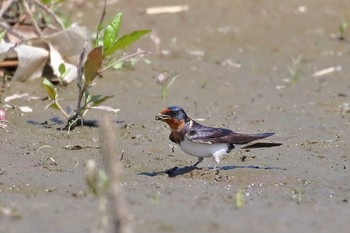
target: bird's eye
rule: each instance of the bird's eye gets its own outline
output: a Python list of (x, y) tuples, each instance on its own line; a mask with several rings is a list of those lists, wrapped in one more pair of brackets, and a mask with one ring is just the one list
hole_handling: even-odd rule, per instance
[(169, 115), (172, 117), (176, 116), (176, 112), (174, 111), (170, 111)]

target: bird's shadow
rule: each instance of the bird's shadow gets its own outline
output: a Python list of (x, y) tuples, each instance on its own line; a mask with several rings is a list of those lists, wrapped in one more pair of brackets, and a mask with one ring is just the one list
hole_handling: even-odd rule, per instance
[(189, 173), (195, 170), (214, 170), (218, 171), (222, 170), (223, 171), (227, 170), (231, 170), (239, 168), (246, 169), (254, 169), (271, 170), (275, 170), (273, 169), (280, 170), (285, 170), (287, 169), (283, 168), (268, 166), (265, 167), (257, 165), (238, 166), (234, 166), (233, 165), (229, 166), (224, 166), (213, 168), (215, 167), (200, 168), (193, 166), (176, 167), (178, 166), (162, 171), (146, 172), (137, 173), (139, 174), (137, 175), (143, 175), (152, 177), (155, 176), (167, 174), (170, 177), (174, 177), (188, 173)]

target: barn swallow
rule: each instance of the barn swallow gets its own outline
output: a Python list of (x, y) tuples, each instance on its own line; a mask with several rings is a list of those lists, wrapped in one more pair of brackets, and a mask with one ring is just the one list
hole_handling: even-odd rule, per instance
[(171, 141), (179, 145), (182, 150), (186, 153), (193, 156), (198, 157), (198, 161), (195, 164), (191, 165), (195, 167), (205, 159), (203, 158), (212, 157), (216, 163), (214, 170), (220, 161), (221, 157), (227, 154), (235, 148), (242, 149), (280, 146), (282, 143), (266, 142), (261, 142), (257, 141), (275, 134), (271, 132), (267, 133), (249, 134), (235, 132), (229, 129), (221, 128), (208, 127), (200, 124), (188, 117), (185, 111), (181, 107), (175, 106), (169, 106), (161, 111), (155, 118), (155, 120), (159, 120), (167, 123), (171, 130), (169, 138)]

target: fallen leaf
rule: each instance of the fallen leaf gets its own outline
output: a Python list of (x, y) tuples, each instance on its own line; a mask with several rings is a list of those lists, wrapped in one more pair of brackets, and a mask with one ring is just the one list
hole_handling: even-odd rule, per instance
[(27, 93), (22, 93), (24, 94), (14, 94), (10, 96), (5, 97), (4, 102), (8, 102), (13, 100), (15, 99), (26, 98), (28, 100), (33, 100), (31, 99), (37, 100), (35, 99), (40, 99), (40, 97), (35, 96), (31, 96)]
[(92, 106), (94, 107), (90, 107), (90, 109), (95, 109), (107, 111), (111, 112), (116, 113), (120, 111), (120, 109), (118, 109), (108, 106)]
[(77, 76), (77, 68), (75, 65), (65, 62), (60, 53), (50, 44), (49, 46), (50, 48), (50, 66), (52, 69), (55, 76), (59, 77), (61, 76), (60, 69), (61, 64), (64, 64), (65, 68), (66, 71), (62, 81), (63, 81), (64, 84), (67, 84), (73, 81)]
[(189, 10), (189, 6), (187, 5), (175, 5), (171, 6), (167, 6), (151, 7), (145, 9), (146, 13), (150, 15), (158, 14), (171, 13), (176, 13)]
[(33, 112), (33, 109), (27, 106), (21, 106), (17, 107), (23, 112), (26, 113)]
[[(48, 60), (49, 56), (49, 52), (47, 50), (40, 48), (22, 44), (15, 47), (14, 50), (16, 52), (18, 61), (19, 61), (16, 71), (12, 79), (19, 81), (32, 80), (41, 77), (43, 69)], [(16, 44), (9, 43), (0, 43), (0, 54), (6, 53), (11, 48)]]
[(341, 66), (337, 66), (335, 67), (331, 67), (318, 71), (312, 74), (314, 75), (311, 76), (316, 77), (317, 77), (325, 75), (332, 73), (336, 71), (340, 72), (342, 69), (342, 67)]
[[(85, 41), (89, 41), (90, 45), (90, 34), (87, 28), (74, 25), (62, 31), (44, 37), (46, 41), (50, 43), (56, 51), (58, 51), (61, 56), (75, 62), (77, 62), (79, 56), (83, 47)], [(76, 59), (73, 58), (77, 55)]]

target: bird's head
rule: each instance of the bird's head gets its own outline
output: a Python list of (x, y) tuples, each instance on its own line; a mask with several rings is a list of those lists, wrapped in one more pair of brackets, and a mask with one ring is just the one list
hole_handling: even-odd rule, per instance
[(182, 129), (186, 123), (190, 121), (190, 119), (182, 108), (177, 106), (169, 106), (161, 111), (155, 118), (155, 120), (159, 120), (167, 123), (171, 129), (175, 130)]

